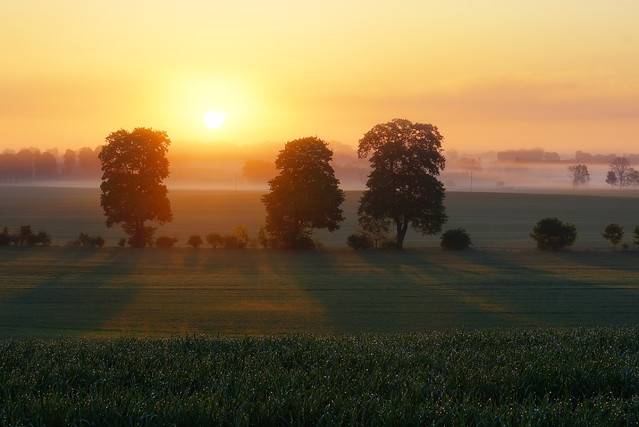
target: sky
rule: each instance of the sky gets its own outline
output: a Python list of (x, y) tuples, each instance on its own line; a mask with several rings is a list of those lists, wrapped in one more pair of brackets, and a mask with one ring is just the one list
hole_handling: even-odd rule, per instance
[[(398, 118), (436, 125), (444, 137), (444, 149), (473, 152), (537, 147), (556, 152), (639, 153), (639, 3), (635, 0), (526, 1), (336, 0), (242, 0), (226, 1), (204, 0), (92, 0), (4, 1), (0, 18), (1, 61), (0, 74), (0, 150), (29, 147), (71, 149), (102, 144), (108, 134), (121, 128), (149, 127), (167, 131), (174, 147), (194, 151), (229, 146), (284, 142), (309, 135), (354, 146), (372, 126)], [(226, 121), (218, 130), (205, 127), (202, 117), (210, 109), (226, 113)]]

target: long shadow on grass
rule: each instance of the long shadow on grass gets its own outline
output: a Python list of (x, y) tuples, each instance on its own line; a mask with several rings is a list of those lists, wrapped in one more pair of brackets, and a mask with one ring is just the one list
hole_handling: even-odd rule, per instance
[(291, 263), (282, 263), (280, 258), (275, 258), (271, 269), (282, 277), (286, 277), (311, 298), (320, 304), (334, 332), (346, 333), (369, 332), (410, 332), (449, 328), (511, 326), (522, 323), (498, 307), (455, 288), (457, 282), (469, 282), (480, 273), (461, 271), (451, 271), (451, 267), (430, 259), (433, 251), (378, 251), (362, 252), (340, 251), (315, 251), (306, 253), (296, 253), (290, 256), (296, 260)]
[[(28, 258), (24, 261), (34, 260), (30, 266), (34, 274), (25, 278), (26, 284), (17, 295), (4, 303), (0, 315), (0, 329), (3, 335), (27, 336), (34, 335), (68, 335), (99, 330), (113, 315), (123, 309), (138, 291), (138, 286), (121, 280), (136, 271), (143, 251), (117, 249), (85, 250), (56, 250), (43, 266), (41, 257)], [(121, 282), (114, 285), (114, 281)]]
[[(292, 277), (297, 277), (296, 284), (321, 304), (337, 332), (406, 332), (454, 328), (614, 326), (639, 324), (639, 293), (634, 285), (629, 289), (627, 281), (636, 271), (629, 272), (620, 267), (616, 270), (606, 269), (607, 263), (593, 268), (595, 275), (586, 278), (577, 273), (592, 262), (586, 258), (581, 265), (572, 260), (573, 254), (549, 254), (533, 252), (497, 251), (448, 252), (436, 250), (408, 250), (400, 252), (388, 251), (355, 252), (339, 251), (316, 251), (304, 262), (316, 264), (314, 268), (306, 267), (306, 271), (314, 271), (312, 278), (288, 272)], [(612, 286), (604, 279), (619, 269), (625, 287)]]
[(477, 281), (494, 272), (481, 265), (465, 262), (442, 251), (434, 250), (408, 250), (400, 252), (384, 252), (361, 254), (362, 258), (367, 259), (379, 267), (383, 267), (397, 298), (396, 310), (394, 314), (398, 320), (398, 329), (402, 331), (416, 331), (438, 329), (504, 327), (520, 326), (536, 322), (513, 310), (509, 305), (488, 296), (479, 295), (475, 292)]
[[(614, 276), (597, 255), (584, 252), (572, 252), (550, 253), (527, 251), (520, 252), (498, 251), (470, 251), (457, 255), (467, 262), (490, 268), (492, 273), (479, 276), (473, 282), (463, 286), (463, 291), (485, 301), (491, 301), (499, 306), (509, 307), (509, 311), (520, 316), (523, 320), (521, 326), (554, 326), (558, 327), (591, 326), (618, 326), (639, 324), (639, 297), (625, 289), (608, 286), (615, 280)], [(583, 262), (576, 262), (581, 258)]]

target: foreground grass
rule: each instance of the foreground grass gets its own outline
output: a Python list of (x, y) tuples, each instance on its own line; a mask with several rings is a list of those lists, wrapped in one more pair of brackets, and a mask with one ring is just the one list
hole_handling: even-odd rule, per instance
[(581, 329), (571, 330), (537, 329), (529, 330), (458, 331), (404, 335), (329, 336), (288, 335), (279, 337), (217, 338), (194, 336), (166, 339), (107, 339), (7, 340), (0, 342), (0, 424), (69, 425), (126, 425), (201, 424), (242, 425), (269, 424), (423, 424), (460, 425), (484, 423), (502, 425), (532, 424), (537, 425), (622, 425), (639, 423), (639, 329)]

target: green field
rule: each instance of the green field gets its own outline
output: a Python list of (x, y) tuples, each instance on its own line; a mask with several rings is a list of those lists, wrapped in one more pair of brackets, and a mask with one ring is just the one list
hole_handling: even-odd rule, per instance
[[(606, 223), (617, 222), (634, 229), (639, 199), (628, 193), (609, 195), (448, 193), (449, 227), (465, 227), (472, 235), (476, 249), (460, 252), (438, 250), (438, 237), (409, 236), (407, 251), (353, 251), (343, 247), (346, 236), (354, 230), (358, 193), (348, 193), (345, 205), (346, 222), (338, 233), (317, 233), (328, 248), (314, 251), (214, 250), (209, 248), (137, 249), (110, 247), (99, 249), (0, 247), (0, 425), (155, 425), (180, 424), (254, 425), (259, 424), (596, 425), (629, 425), (639, 423), (639, 254), (636, 249), (612, 251), (599, 235)], [(0, 187), (0, 223), (15, 230), (20, 223), (47, 230), (59, 246), (80, 233), (102, 234), (113, 247), (122, 231), (105, 229), (96, 189)], [(257, 193), (229, 193), (184, 190), (171, 192), (175, 220), (157, 233), (178, 236), (184, 244), (189, 233), (226, 232), (235, 224), (245, 224), (253, 234), (263, 222), (264, 212)], [(575, 223), (581, 235), (574, 250), (553, 253), (537, 252), (527, 234), (534, 223), (547, 215)]]
[[(538, 220), (552, 215), (577, 226), (579, 236), (574, 248), (578, 250), (606, 250), (610, 245), (600, 237), (606, 224), (613, 222), (619, 223), (627, 228), (625, 242), (632, 243), (631, 232), (639, 222), (639, 194), (635, 191), (610, 191), (555, 194), (482, 193), (447, 192), (445, 203), (450, 219), (443, 229), (463, 227), (470, 233), (476, 248), (534, 249), (534, 242), (527, 235)], [(80, 231), (93, 235), (99, 234), (107, 239), (107, 245), (114, 246), (124, 234), (119, 226), (107, 230), (99, 199), (99, 188), (71, 188), (12, 186), (0, 186), (0, 227), (8, 226), (14, 233), (21, 224), (30, 224), (36, 231), (44, 229), (51, 234), (54, 244), (61, 244), (77, 238)], [(174, 216), (173, 222), (160, 227), (156, 234), (179, 237), (178, 245), (185, 246), (189, 235), (198, 233), (204, 237), (209, 232), (227, 233), (234, 225), (243, 224), (249, 228), (250, 235), (254, 237), (258, 229), (264, 223), (265, 211), (258, 192), (225, 192), (206, 190), (170, 190), (169, 195)], [(330, 233), (320, 230), (315, 235), (328, 247), (345, 247), (346, 236), (357, 229), (356, 214), (360, 192), (348, 192), (343, 208), (346, 219), (338, 232)], [(439, 236), (423, 237), (409, 231), (405, 247), (438, 247)]]
[(622, 426), (639, 424), (639, 330), (635, 329), (467, 331), (402, 335), (339, 336), (305, 336), (218, 338), (191, 336), (168, 339), (76, 339), (0, 341), (0, 425), (248, 425), (536, 425)]
[(586, 251), (547, 253), (528, 251), (483, 250), (451, 252), (434, 249), (359, 252), (343, 249), (297, 252), (256, 250), (222, 250), (181, 248), (136, 250), (127, 248), (80, 249), (60, 248), (4, 248), (0, 253), (1, 280), (0, 293), (0, 337), (42, 336), (167, 335), (193, 332), (226, 335), (300, 333), (386, 333), (413, 332), (459, 328), (463, 329), (598, 326), (639, 326), (639, 265), (636, 252)]

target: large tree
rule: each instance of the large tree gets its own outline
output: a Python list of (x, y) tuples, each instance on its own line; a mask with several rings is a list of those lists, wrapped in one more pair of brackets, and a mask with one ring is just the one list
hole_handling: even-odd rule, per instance
[(314, 247), (311, 237), (313, 229), (327, 228), (330, 232), (337, 230), (344, 218), (340, 206), (344, 200), (344, 193), (339, 187), (339, 182), (330, 163), (333, 154), (325, 142), (316, 137), (307, 137), (288, 142), (278, 156), (275, 163), (278, 175), (269, 181), (270, 192), (261, 197), (266, 209), (266, 221), (265, 228), (271, 244), (278, 247), (291, 248), (305, 248)]
[(443, 138), (436, 127), (430, 124), (413, 123), (402, 119), (395, 119), (391, 122), (376, 125), (359, 140), (358, 155), (361, 159), (370, 156), (371, 171), (358, 210), (358, 218), (361, 227), (369, 231), (389, 230), (390, 223), (394, 223), (396, 231), (396, 249), (402, 249), (406, 233), (409, 226), (418, 232), (427, 235), (439, 233), (447, 218), (443, 201), (445, 194), (444, 186), (437, 178), (440, 172), (445, 166), (445, 159), (442, 153), (441, 142)]
[(145, 225), (145, 221), (154, 221), (161, 224), (172, 221), (172, 215), (167, 188), (162, 182), (169, 174), (169, 163), (166, 157), (170, 141), (165, 131), (157, 131), (147, 128), (136, 128), (131, 132), (121, 129), (106, 136), (106, 144), (100, 152), (99, 157), (102, 166), (101, 203), (107, 218), (106, 223), (108, 227), (121, 223), (124, 230), (129, 237), (128, 243), (134, 247), (143, 247), (152, 244), (154, 228)]

